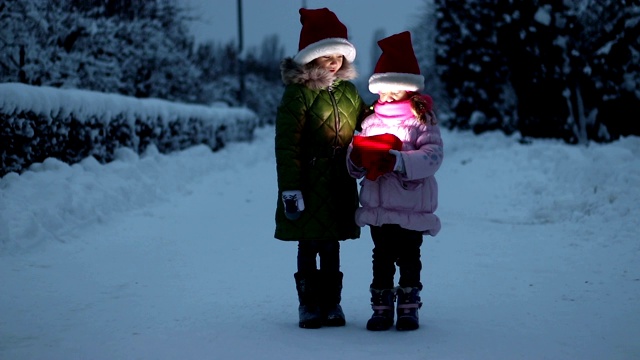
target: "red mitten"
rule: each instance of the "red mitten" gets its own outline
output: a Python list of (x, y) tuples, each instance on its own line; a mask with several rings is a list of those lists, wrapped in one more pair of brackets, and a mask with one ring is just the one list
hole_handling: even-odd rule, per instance
[(393, 170), (395, 163), (395, 157), (387, 152), (391, 149), (402, 150), (402, 141), (394, 135), (386, 133), (379, 135), (364, 137), (366, 136), (356, 136), (353, 140), (353, 148), (361, 150), (362, 163), (362, 167), (367, 169), (366, 179), (375, 180), (382, 175)]
[(375, 168), (367, 174), (371, 176), (374, 180), (383, 175), (387, 173), (392, 172), (395, 166), (396, 160), (395, 156), (387, 152), (386, 154), (381, 154), (378, 160)]

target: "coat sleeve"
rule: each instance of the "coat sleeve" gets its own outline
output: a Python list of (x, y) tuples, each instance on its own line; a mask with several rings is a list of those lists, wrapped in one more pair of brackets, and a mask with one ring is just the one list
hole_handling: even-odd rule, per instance
[(301, 142), (303, 129), (306, 119), (306, 104), (303, 91), (300, 86), (294, 85), (288, 85), (285, 89), (280, 103), (278, 107), (275, 123), (275, 153), (278, 187), (280, 191), (291, 190), (302, 190), (301, 168), (302, 158)]
[(402, 152), (406, 173), (405, 177), (409, 180), (419, 179), (434, 176), (440, 167), (442, 163), (444, 155), (444, 149), (439, 127), (436, 125), (428, 125), (425, 130), (419, 134), (416, 143), (416, 150)]
[(356, 179), (359, 179), (366, 175), (366, 170), (361, 168), (359, 168), (352, 163), (350, 159), (351, 152), (353, 151), (353, 141), (352, 141), (347, 150), (346, 162), (348, 171), (350, 176)]

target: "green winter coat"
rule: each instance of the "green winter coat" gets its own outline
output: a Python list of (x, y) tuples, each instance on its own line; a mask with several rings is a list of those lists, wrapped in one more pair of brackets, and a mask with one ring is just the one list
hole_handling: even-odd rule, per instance
[[(281, 63), (282, 78), (286, 86), (277, 113), (275, 125), (275, 150), (278, 187), (275, 238), (282, 240), (343, 240), (360, 238), (360, 228), (355, 222), (355, 210), (359, 206), (356, 180), (350, 176), (346, 168), (346, 149), (350, 143), (357, 125), (364, 115), (365, 106), (354, 85), (348, 81), (356, 76), (355, 69), (345, 61), (341, 69), (334, 75), (321, 69), (296, 64), (290, 57)], [(305, 208), (300, 218), (292, 221), (286, 218), (281, 197), (282, 191), (297, 190), (302, 191)]]

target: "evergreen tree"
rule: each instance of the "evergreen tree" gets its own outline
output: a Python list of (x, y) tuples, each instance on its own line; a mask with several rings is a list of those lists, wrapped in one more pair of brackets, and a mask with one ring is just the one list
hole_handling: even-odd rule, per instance
[(436, 107), (436, 111), (440, 122), (445, 125), (448, 123), (448, 119), (447, 114), (451, 113), (449, 97), (445, 93), (444, 86), (437, 74), (436, 63), (436, 51), (437, 47), (436, 42), (437, 30), (436, 25), (438, 16), (434, 5), (433, 0), (426, 0), (420, 10), (419, 15), (420, 21), (411, 29), (414, 49), (422, 74), (425, 78), (425, 92), (432, 96)]
[(589, 134), (590, 138), (602, 140), (615, 140), (621, 136), (640, 135), (640, 101), (640, 40), (640, 4), (633, 0), (587, 0), (582, 7), (575, 9), (584, 25), (585, 31), (582, 38), (584, 45), (583, 54), (589, 54), (585, 75), (588, 79), (590, 97), (585, 103), (593, 103), (597, 109), (596, 122), (605, 126), (605, 130), (594, 127), (593, 132)]
[(2, 24), (0, 32), (0, 80), (6, 82), (20, 82), (38, 85), (49, 85), (51, 77), (49, 73), (57, 71), (56, 62), (59, 56), (55, 48), (57, 44), (56, 38), (52, 34), (61, 27), (58, 20), (61, 16), (52, 4), (44, 5), (33, 1), (7, 0), (0, 3), (0, 19)]
[(245, 71), (258, 75), (270, 81), (280, 81), (280, 71), (279, 66), (281, 61), (284, 57), (284, 48), (280, 43), (280, 39), (276, 34), (265, 37), (263, 41), (259, 47), (254, 47), (249, 49), (245, 58)]
[(518, 100), (518, 129), (523, 136), (542, 137), (569, 138), (569, 132), (566, 128), (566, 123), (569, 116), (569, 108), (564, 94), (565, 88), (565, 50), (562, 46), (568, 41), (559, 39), (558, 27), (563, 24), (557, 21), (563, 12), (564, 3), (551, 0), (542, 0), (527, 2), (512, 0), (505, 14), (509, 21), (502, 26), (498, 35), (500, 47), (507, 57), (510, 79)]
[(21, 81), (29, 84), (79, 88), (142, 97), (156, 97), (176, 101), (195, 102), (199, 93), (199, 71), (190, 60), (193, 42), (187, 30), (185, 12), (172, 0), (126, 1), (92, 1), (62, 0), (43, 2), (38, 0), (22, 1), (10, 0), (2, 3), (3, 28), (0, 33), (0, 62), (2, 69), (2, 81)]
[(125, 6), (121, 8), (112, 7), (110, 11), (116, 13), (116, 23), (115, 41), (122, 50), (118, 55), (122, 68), (124, 88), (120, 91), (125, 94), (143, 98), (154, 97), (175, 101), (196, 102), (200, 91), (199, 70), (191, 61), (191, 54), (193, 43), (186, 26), (186, 13), (172, 0), (156, 0), (154, 1), (122, 2)]
[(447, 126), (465, 129), (472, 129), (477, 132), (494, 129), (500, 129), (511, 132), (516, 120), (511, 116), (515, 104), (511, 103), (510, 88), (506, 79), (508, 74), (505, 58), (499, 50), (497, 42), (497, 30), (503, 18), (495, 12), (495, 5), (490, 2), (479, 0), (461, 2), (453, 0), (436, 0), (438, 34), (435, 39), (438, 49), (436, 53), (436, 71), (444, 86), (445, 92), (450, 101), (449, 105), (453, 114)]
[[(523, 136), (561, 138), (571, 143), (585, 143), (591, 139), (609, 141), (621, 135), (640, 134), (638, 122), (640, 103), (640, 43), (640, 10), (636, 0), (595, 0), (565, 1), (543, 0), (526, 1), (508, 0), (498, 2), (435, 0), (437, 23), (436, 48), (435, 53), (437, 73), (444, 87), (443, 92), (449, 99), (452, 116), (447, 125), (458, 128), (472, 128), (477, 131), (499, 128), (509, 133), (517, 128)], [(430, 13), (426, 13), (420, 29), (428, 29)]]
[(198, 97), (198, 103), (209, 104), (221, 102), (231, 105), (237, 105), (237, 98), (236, 94), (239, 89), (237, 62), (238, 55), (237, 50), (237, 46), (232, 42), (221, 44), (210, 41), (199, 45), (192, 56), (192, 61), (200, 72), (199, 81), (201, 85), (201, 91)]
[[(262, 45), (247, 51), (245, 58), (240, 59), (236, 45), (207, 43), (196, 46), (185, 25), (191, 20), (176, 0), (18, 0), (5, 0), (0, 3), (0, 78), (1, 82), (18, 81), (34, 85), (75, 88), (114, 93), (138, 97), (154, 97), (175, 101), (208, 104), (222, 102), (235, 106), (239, 105), (240, 77), (245, 79), (245, 97), (241, 103), (256, 111), (266, 122), (273, 121), (273, 116), (282, 92), (279, 64), (283, 57), (284, 51), (276, 35), (266, 37)], [(244, 63), (240, 74), (240, 60)]]

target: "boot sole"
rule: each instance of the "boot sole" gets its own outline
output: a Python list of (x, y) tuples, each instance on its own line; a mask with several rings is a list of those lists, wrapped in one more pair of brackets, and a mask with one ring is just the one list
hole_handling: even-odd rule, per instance
[(370, 331), (384, 331), (389, 330), (392, 326), (393, 328), (393, 321), (389, 322), (391, 323), (376, 322), (372, 323), (367, 323), (366, 329)]
[(300, 322), (299, 325), (300, 328), (309, 329), (318, 329), (322, 327), (322, 323), (321, 322), (317, 322), (313, 321), (315, 322), (303, 322), (305, 323)]
[(410, 327), (412, 328), (404, 327), (397, 327), (396, 330), (401, 331), (411, 331), (419, 329), (419, 325), (418, 327)]
[(396, 329), (399, 331), (409, 331), (416, 330), (419, 328), (419, 324), (413, 323), (401, 323), (399, 321), (397, 325), (396, 323)]
[(385, 331), (389, 330), (392, 326), (388, 327), (367, 327), (366, 329), (369, 331)]
[(346, 321), (343, 319), (335, 319), (333, 320), (326, 320), (323, 324), (323, 326), (332, 327), (341, 327), (346, 325)]

